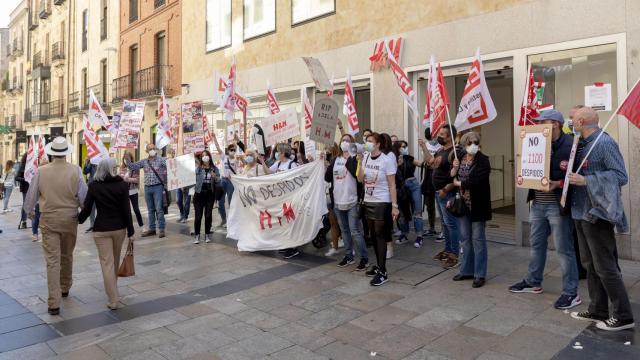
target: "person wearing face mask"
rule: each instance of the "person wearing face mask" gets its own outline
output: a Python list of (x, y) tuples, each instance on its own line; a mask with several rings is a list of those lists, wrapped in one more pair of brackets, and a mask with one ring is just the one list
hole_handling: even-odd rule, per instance
[[(587, 279), (586, 270), (582, 264), (581, 261), (578, 238), (575, 226), (572, 226), (572, 233), (574, 241), (574, 246), (576, 257), (578, 269), (578, 276), (580, 280)], [(584, 108), (584, 105), (574, 105), (569, 112), (569, 120), (563, 128), (563, 132), (567, 134), (574, 134), (573, 121), (576, 113), (579, 109)], [(574, 140), (579, 139), (577, 136)]]
[(140, 227), (143, 227), (144, 225), (141, 213), (140, 213), (138, 197), (139, 191), (139, 182), (140, 178), (139, 171), (132, 171), (127, 168), (126, 163), (133, 162), (133, 156), (131, 152), (125, 151), (123, 158), (122, 166), (120, 168), (120, 177), (128, 184), (129, 188), (129, 196), (130, 202), (136, 217), (137, 222)]
[[(289, 170), (298, 167), (297, 163), (290, 158), (292, 151), (291, 146), (286, 143), (277, 144), (274, 158), (277, 159), (269, 169), (271, 173), (276, 173)], [(300, 254), (300, 251), (296, 248), (289, 248), (281, 250), (285, 259), (288, 259), (296, 256)]]
[[(379, 133), (380, 137), (382, 138), (380, 150), (386, 157), (389, 162), (389, 166), (397, 170), (397, 158), (396, 154), (392, 150), (392, 145), (393, 143), (391, 137), (388, 133)], [(394, 223), (392, 220), (391, 222), (387, 223), (386, 231), (388, 233), (386, 237), (388, 239), (386, 259), (391, 259), (394, 255), (394, 242), (392, 241), (393, 237)]]
[(552, 139), (550, 169), (550, 185), (548, 191), (530, 190), (527, 199), (531, 204), (529, 219), (531, 229), (530, 233), (531, 255), (527, 275), (522, 281), (511, 286), (508, 291), (519, 293), (542, 293), (542, 283), (548, 247), (547, 243), (549, 235), (553, 234), (556, 252), (559, 259), (562, 273), (562, 294), (553, 306), (557, 309), (570, 309), (583, 303), (578, 294), (578, 276), (575, 251), (573, 245), (573, 226), (569, 207), (561, 207), (560, 201), (574, 136), (563, 133), (564, 117), (558, 110), (548, 110), (542, 112), (534, 121), (552, 125)]
[[(424, 133), (426, 141), (422, 139), (418, 139), (418, 144), (421, 149), (424, 156), (424, 160), (421, 169), (421, 175), (422, 181), (421, 186), (421, 190), (424, 197), (424, 207), (426, 207), (429, 225), (429, 229), (425, 230), (422, 236), (425, 237), (438, 235), (435, 229), (435, 214), (436, 210), (435, 199), (435, 190), (433, 186), (432, 177), (433, 171), (432, 167), (428, 164), (441, 146), (434, 140), (432, 140), (431, 135), (430, 128), (426, 128)], [(444, 241), (444, 238), (440, 239), (436, 238), (435, 241), (438, 242)]]
[(203, 214), (205, 219), (205, 243), (210, 243), (212, 234), (212, 215), (213, 205), (215, 201), (214, 191), (216, 183), (220, 181), (220, 173), (218, 168), (213, 164), (211, 155), (209, 151), (205, 149), (200, 156), (200, 165), (196, 170), (196, 184), (194, 188), (194, 207), (195, 211), (194, 230), (194, 244), (200, 244), (201, 225)]
[(226, 217), (225, 198), (225, 194), (230, 204), (234, 193), (234, 188), (230, 179), (232, 175), (238, 175), (240, 167), (240, 163), (236, 155), (239, 155), (238, 148), (242, 153), (245, 149), (244, 144), (241, 142), (236, 133), (234, 143), (228, 145), (224, 152), (222, 150), (215, 136), (213, 137), (214, 145), (219, 153), (223, 154), (222, 159), (223, 167), (221, 185), (224, 191), (223, 197), (218, 202), (218, 212), (222, 220), (219, 227), (226, 227)]
[(128, 169), (134, 171), (144, 170), (144, 181), (145, 201), (147, 205), (149, 228), (140, 235), (143, 237), (156, 236), (156, 222), (159, 230), (158, 237), (165, 238), (165, 222), (163, 200), (163, 193), (167, 179), (167, 174), (166, 159), (158, 155), (156, 145), (150, 142), (146, 147), (146, 151), (148, 155), (147, 159), (144, 159), (137, 162), (125, 161)]
[(453, 126), (446, 125), (439, 130), (437, 140), (441, 148), (428, 163), (434, 169), (432, 177), (433, 186), (436, 191), (436, 204), (440, 215), (444, 224), (443, 230), (445, 241), (445, 249), (434, 256), (434, 260), (440, 260), (445, 268), (453, 268), (458, 266), (459, 244), (459, 237), (457, 219), (450, 213), (446, 209), (446, 203), (456, 195), (452, 192), (455, 188), (451, 174), (451, 167), (450, 156), (453, 150), (453, 140), (457, 134), (457, 129)]
[(395, 177), (396, 167), (380, 149), (385, 147), (384, 138), (376, 133), (374, 133), (367, 138), (365, 149), (370, 153), (365, 157), (358, 155), (359, 166), (358, 181), (364, 184), (364, 217), (368, 224), (374, 244), (377, 264), (365, 274), (373, 278), (370, 284), (374, 286), (380, 286), (389, 280), (386, 267), (387, 243), (391, 241), (390, 237), (389, 226), (398, 218), (399, 212), (396, 194)]
[(244, 158), (245, 167), (244, 168), (243, 175), (247, 177), (256, 177), (270, 174), (271, 173), (269, 168), (266, 164), (263, 157), (258, 154), (255, 150), (250, 149), (246, 151), (246, 155)]
[(396, 244), (402, 244), (408, 242), (409, 225), (413, 217), (416, 236), (413, 247), (420, 248), (423, 241), (422, 237), (424, 224), (422, 217), (422, 197), (421, 188), (415, 176), (416, 167), (422, 166), (423, 162), (416, 159), (409, 154), (407, 141), (400, 140), (395, 142), (392, 147), (392, 152), (396, 155), (397, 160), (396, 184), (398, 195), (398, 201), (400, 208), (399, 228), (401, 232), (400, 237), (396, 240)]
[(465, 148), (460, 158), (453, 161), (453, 165), (450, 176), (455, 177), (453, 183), (466, 205), (467, 213), (461, 217), (457, 218), (461, 244), (464, 251), (459, 273), (452, 280), (459, 281), (473, 279), (472, 288), (482, 287), (485, 283), (487, 268), (486, 222), (492, 219), (489, 176), (491, 171), (490, 159), (480, 151), (480, 135), (471, 131), (462, 135), (460, 144)]
[[(622, 200), (621, 187), (628, 183), (628, 177), (620, 150), (615, 141), (598, 126), (599, 120), (597, 112), (588, 106), (576, 111), (573, 124), (574, 129), (580, 138), (573, 171), (568, 177), (572, 188), (571, 213), (578, 236), (581, 250), (581, 260), (587, 270), (587, 283), (591, 303), (586, 311), (570, 313), (574, 319), (596, 322), (596, 327), (602, 330), (615, 331), (632, 328), (635, 326), (629, 298), (617, 261), (617, 248), (615, 230), (621, 233), (629, 232), (629, 228)], [(611, 313), (609, 309), (609, 299), (611, 303)], [(584, 158), (585, 164), (581, 165)]]

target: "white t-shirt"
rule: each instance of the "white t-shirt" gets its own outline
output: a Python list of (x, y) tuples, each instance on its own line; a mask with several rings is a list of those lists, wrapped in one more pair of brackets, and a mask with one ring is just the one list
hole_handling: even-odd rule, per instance
[(256, 177), (266, 175), (266, 173), (262, 165), (260, 164), (256, 164), (254, 168), (250, 169), (248, 169), (242, 173), (247, 177)]
[(357, 202), (357, 184), (356, 180), (348, 170), (346, 167), (347, 160), (342, 155), (335, 160), (333, 168), (333, 191), (334, 201), (336, 205), (349, 205)]
[(374, 158), (370, 155), (363, 160), (364, 174), (364, 181), (365, 193), (364, 202), (378, 202), (389, 203), (391, 202), (391, 198), (387, 176), (391, 175), (395, 175), (397, 167), (393, 162), (393, 159), (384, 154), (380, 154), (377, 158)]
[[(233, 159), (226, 155), (222, 155), (223, 170), (222, 177), (229, 178), (233, 175), (237, 175), (239, 174), (238, 167), (238, 162), (234, 157)], [(232, 172), (235, 171), (235, 174)], [(230, 170), (233, 169), (233, 171)]]
[(298, 164), (291, 160), (287, 160), (287, 161), (282, 162), (280, 161), (276, 161), (270, 168), (270, 172), (275, 173), (285, 171), (295, 168), (299, 165)]

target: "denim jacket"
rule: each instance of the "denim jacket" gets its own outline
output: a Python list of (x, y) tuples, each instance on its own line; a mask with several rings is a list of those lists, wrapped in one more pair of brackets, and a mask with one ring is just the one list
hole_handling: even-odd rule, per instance
[[(200, 193), (202, 189), (207, 169), (199, 166), (196, 170), (196, 178), (195, 193)], [(218, 168), (213, 164), (210, 170), (213, 172), (213, 177), (211, 185), (212, 187), (209, 191), (213, 192), (213, 185), (220, 181), (220, 172)]]

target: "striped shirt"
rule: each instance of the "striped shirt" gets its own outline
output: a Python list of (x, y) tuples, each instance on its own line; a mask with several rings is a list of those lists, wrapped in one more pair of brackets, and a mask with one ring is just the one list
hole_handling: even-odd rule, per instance
[[(580, 172), (586, 179), (588, 184), (590, 178), (594, 173), (604, 171), (610, 171), (614, 173), (618, 183), (610, 185), (620, 187), (628, 183), (628, 179), (623, 158), (617, 144), (609, 135), (605, 133), (598, 142), (589, 155), (585, 164)], [(589, 196), (586, 186), (572, 186), (573, 191), (572, 202), (572, 218), (576, 220), (589, 220), (588, 214), (591, 209), (591, 202), (588, 198)], [(577, 151), (575, 160), (576, 168), (582, 161), (583, 157), (589, 151), (598, 135), (603, 130), (599, 129), (585, 139), (580, 140)]]

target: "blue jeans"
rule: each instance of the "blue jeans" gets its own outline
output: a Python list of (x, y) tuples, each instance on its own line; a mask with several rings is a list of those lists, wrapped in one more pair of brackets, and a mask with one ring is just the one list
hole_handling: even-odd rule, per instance
[(177, 189), (176, 194), (176, 200), (180, 213), (180, 219), (187, 219), (189, 216), (191, 199), (191, 195), (189, 195), (189, 191), (190, 187), (183, 188)]
[(445, 239), (445, 252), (447, 252), (459, 256), (459, 238), (457, 218), (450, 214), (446, 207), (447, 201), (455, 196), (454, 192), (449, 192), (444, 199), (439, 196), (440, 190), (436, 194), (436, 203), (441, 217), (444, 224), (443, 231)]
[(471, 275), (475, 278), (486, 278), (488, 258), (487, 253), (487, 242), (485, 234), (486, 222), (482, 221), (472, 222), (470, 216), (466, 215), (457, 219), (459, 227), (460, 239), (461, 244), (464, 251), (462, 257), (460, 272), (461, 275)]
[[(405, 181), (405, 187), (410, 191), (412, 204), (411, 205), (415, 231), (418, 237), (422, 236), (424, 228), (424, 221), (422, 217), (422, 211), (423, 205), (421, 187), (416, 178), (412, 178)], [(401, 215), (399, 223), (399, 228), (401, 232), (405, 235), (409, 233), (409, 225), (410, 219), (406, 219)]]
[(361, 259), (368, 260), (368, 255), (364, 238), (362, 223), (362, 221), (358, 215), (358, 204), (347, 210), (340, 210), (334, 207), (334, 212), (336, 216), (344, 242), (345, 250), (345, 256), (353, 260), (353, 242), (355, 239), (358, 253)]
[[(221, 183), (222, 186), (227, 198), (228, 198), (229, 204), (231, 204), (232, 196), (233, 198), (234, 188), (232, 182), (227, 178), (222, 178)], [(224, 194), (218, 202), (218, 211), (221, 217), (223, 222), (226, 222), (225, 199)]]
[(37, 235), (38, 233), (39, 221), (40, 217), (39, 204), (36, 204), (34, 214), (34, 218), (33, 218), (31, 223), (32, 233), (33, 235)]
[(529, 220), (531, 225), (530, 240), (531, 249), (530, 252), (531, 256), (528, 269), (528, 274), (525, 280), (529, 285), (539, 287), (542, 283), (547, 254), (547, 249), (548, 238), (552, 233), (555, 242), (556, 252), (558, 256), (562, 273), (562, 293), (566, 295), (577, 295), (578, 275), (577, 262), (575, 254), (573, 236), (572, 237), (573, 225), (570, 215), (562, 215), (559, 204), (541, 205), (534, 202), (530, 210)]
[(164, 231), (165, 227), (165, 220), (164, 216), (162, 195), (163, 189), (162, 185), (157, 185), (153, 186), (145, 186), (145, 199), (147, 206), (148, 211), (149, 229), (151, 231), (156, 231), (156, 216), (158, 223), (158, 227), (160, 231)]
[(4, 187), (3, 211), (8, 209), (8, 204), (10, 199), (11, 193), (12, 195), (13, 188), (12, 186)]

